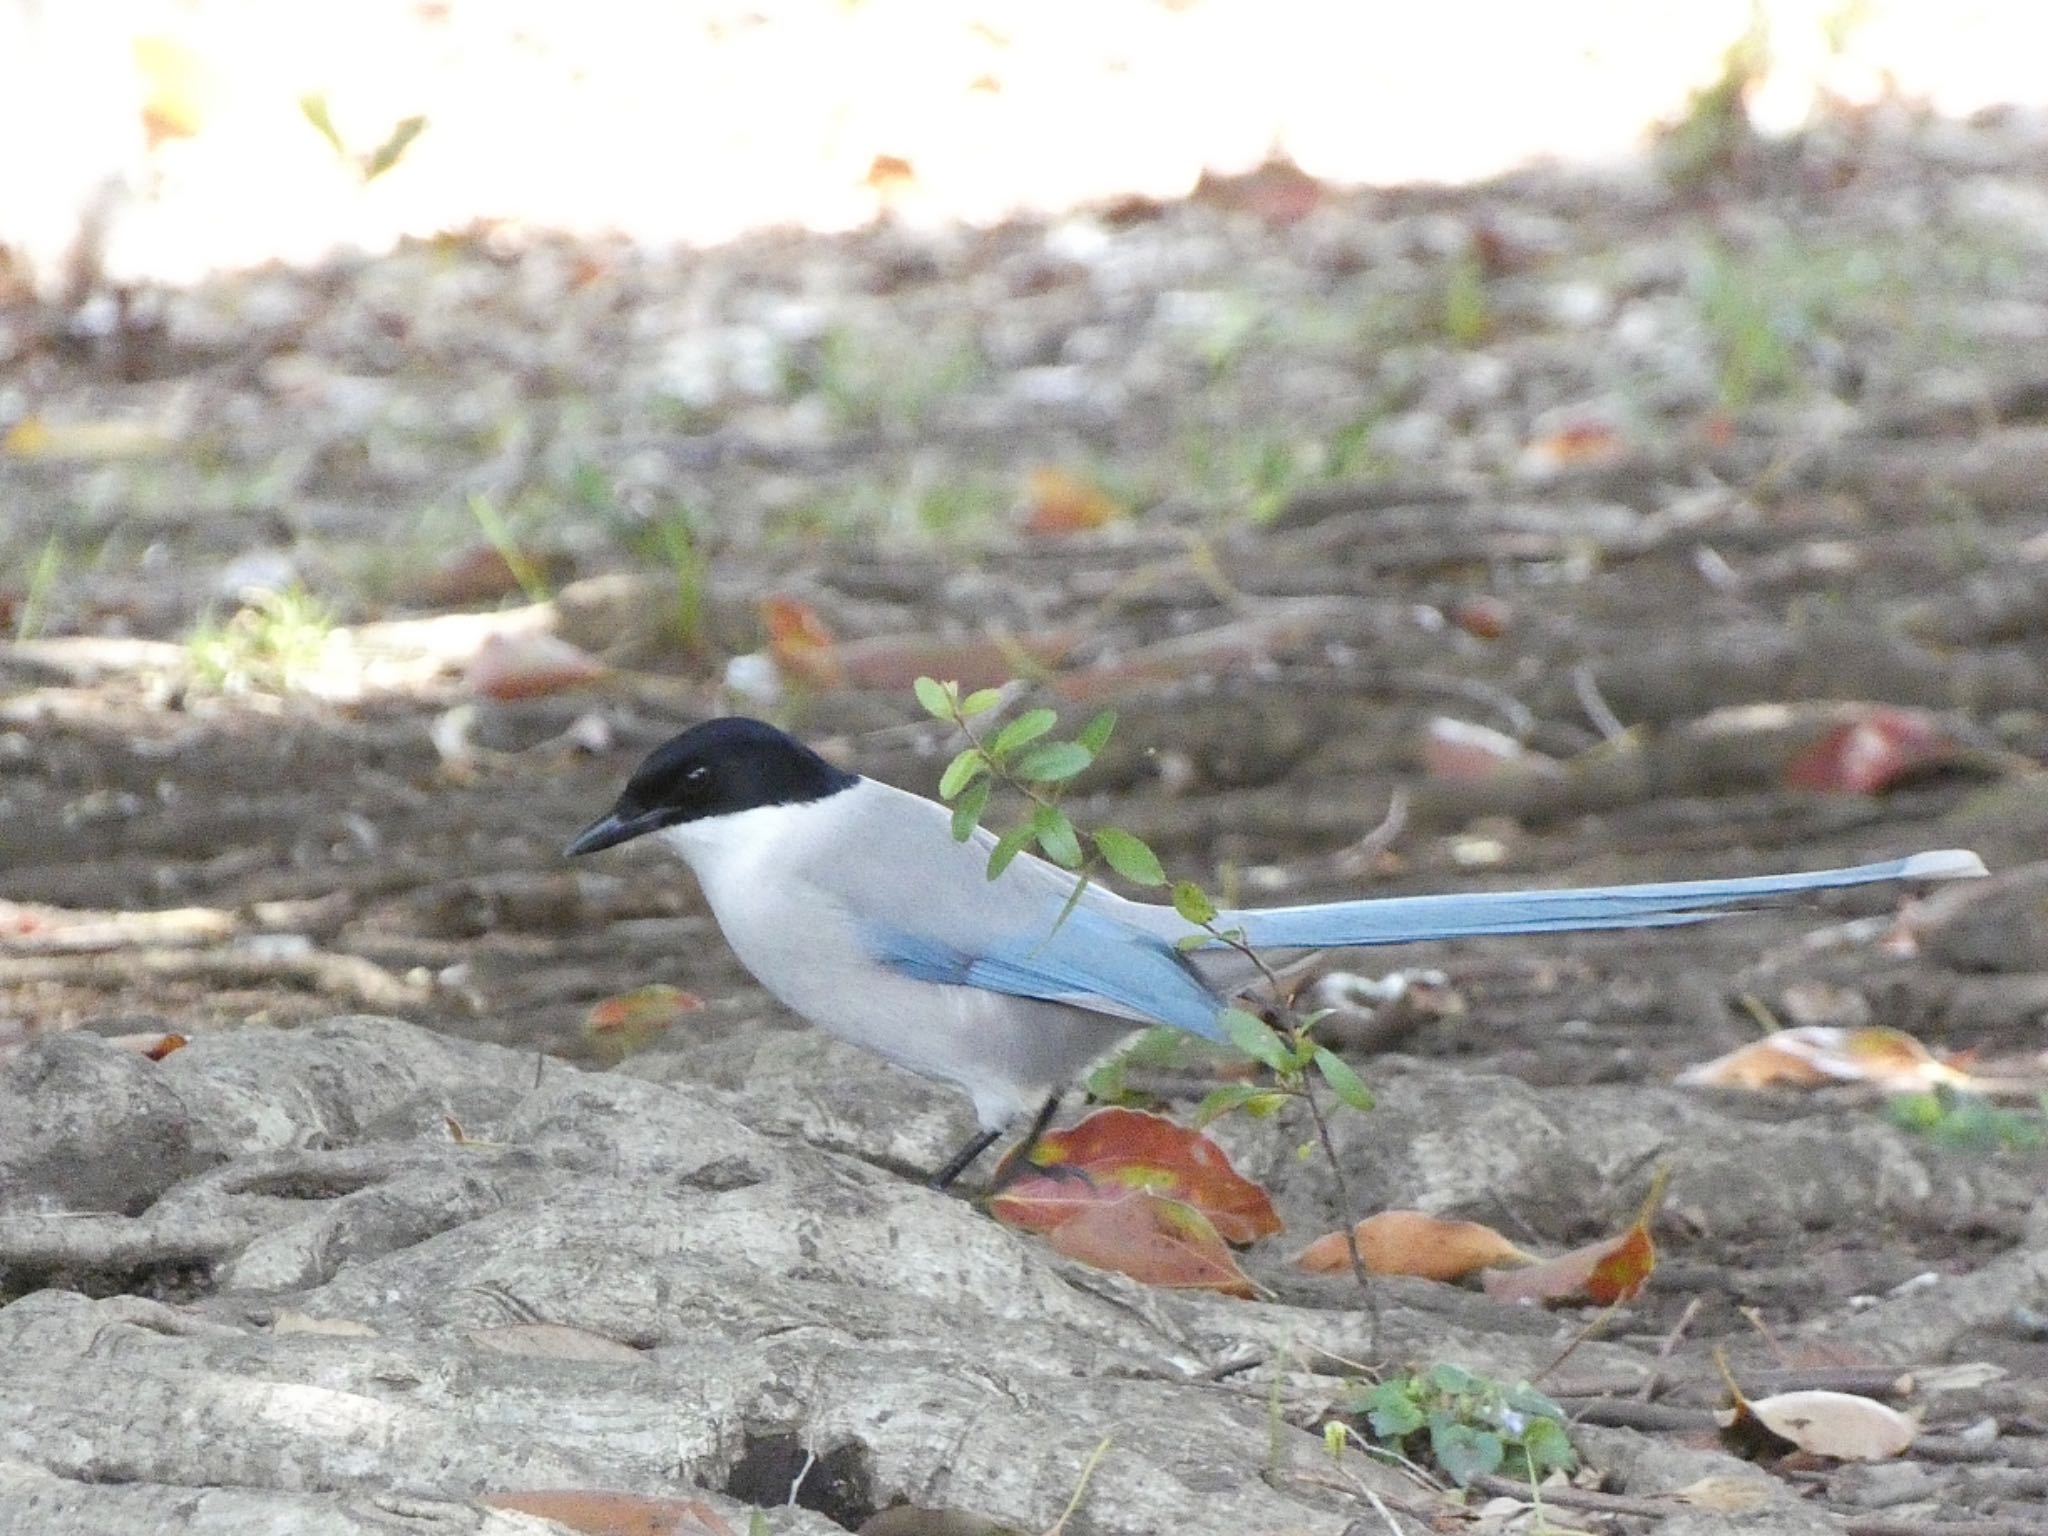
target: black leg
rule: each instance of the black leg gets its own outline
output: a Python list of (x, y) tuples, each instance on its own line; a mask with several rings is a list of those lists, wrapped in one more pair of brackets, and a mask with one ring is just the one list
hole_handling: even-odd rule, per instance
[(976, 1134), (939, 1170), (927, 1182), (927, 1187), (937, 1191), (944, 1191), (999, 1138), (1000, 1131), (985, 1130)]
[[(995, 1194), (1023, 1169), (1031, 1151), (1045, 1131), (1059, 1107), (1060, 1095), (1054, 1094), (1049, 1096), (1037, 1112), (1024, 1138), (1006, 1155), (986, 1194)], [(927, 1187), (941, 1192), (949, 1187), (1001, 1136), (999, 1131), (988, 1130), (977, 1133), (937, 1172), (928, 1180)]]
[(1054, 1092), (1041, 1105), (1024, 1137), (1003, 1158), (985, 1192), (985, 1197), (993, 1197), (1030, 1167), (1030, 1155), (1057, 1112), (1060, 1104), (1060, 1095)]

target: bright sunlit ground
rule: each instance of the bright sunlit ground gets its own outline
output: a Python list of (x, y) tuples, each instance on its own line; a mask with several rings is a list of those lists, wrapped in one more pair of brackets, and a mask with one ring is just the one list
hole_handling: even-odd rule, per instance
[[(905, 218), (988, 220), (1125, 193), (1176, 196), (1206, 168), (1241, 171), (1279, 150), (1319, 177), (1377, 183), (1478, 178), (1540, 157), (1607, 161), (1640, 146), (1648, 127), (1678, 115), (1745, 35), (1764, 41), (1770, 62), (1749, 105), (1760, 127), (1793, 127), (1822, 96), (1855, 104), (1890, 93), (1949, 115), (2048, 99), (2048, 8), (2029, 0), (1720, 0), (1550, 0), (1542, 5), (1466, 0), (1423, 6), (1375, 0), (793, 0), (655, 5), (636, 0), (367, 0), (345, 5), (266, 0), (8, 0), (0, 25), (0, 241), (27, 250), (44, 278), (113, 179), (105, 260), (113, 275), (178, 278), (280, 256), (295, 261), (488, 219), (701, 243), (767, 224), (854, 227), (889, 205)], [(395, 168), (366, 186), (355, 167), (412, 116), (427, 120)], [(340, 152), (307, 123), (306, 97), (326, 103)]]

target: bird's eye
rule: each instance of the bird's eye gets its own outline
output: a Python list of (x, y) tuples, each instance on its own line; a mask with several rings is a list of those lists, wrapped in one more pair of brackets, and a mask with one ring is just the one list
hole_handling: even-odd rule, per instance
[(686, 783), (693, 785), (701, 785), (709, 776), (709, 769), (705, 766), (700, 764), (691, 767), (685, 771), (684, 778)]

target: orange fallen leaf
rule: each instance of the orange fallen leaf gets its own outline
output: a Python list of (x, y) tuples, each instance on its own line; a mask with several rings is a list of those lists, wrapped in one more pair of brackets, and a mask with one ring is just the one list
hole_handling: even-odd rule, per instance
[(702, 999), (673, 985), (654, 983), (602, 1000), (591, 1007), (583, 1029), (586, 1039), (605, 1055), (621, 1060), (646, 1048), (686, 1015), (704, 1008)]
[(1876, 705), (1830, 731), (1786, 765), (1784, 780), (1790, 788), (1877, 795), (1920, 772), (1957, 761), (1963, 749), (1952, 733), (1926, 712)]
[(1635, 1221), (1621, 1233), (1515, 1271), (1488, 1271), (1481, 1281), (1486, 1294), (1496, 1300), (1516, 1304), (1562, 1305), (1587, 1303), (1605, 1307), (1632, 1300), (1641, 1292), (1656, 1267), (1656, 1248), (1648, 1228), (1662, 1204), (1670, 1170), (1659, 1169)]
[(846, 680), (831, 631), (811, 606), (797, 599), (779, 595), (763, 598), (758, 609), (768, 637), (768, 650), (778, 669), (791, 681), (820, 690), (836, 689), (844, 685)]
[(1676, 1080), (1680, 1085), (1730, 1087), (1754, 1090), (1776, 1085), (1812, 1087), (1836, 1083), (1865, 1083), (1896, 1091), (1918, 1091), (1937, 1084), (1963, 1085), (1969, 1081), (1968, 1074), (1935, 1057), (1922, 1043), (1906, 1032), (1883, 1026), (1849, 1027), (1810, 1025), (1777, 1032), (1682, 1072)]
[(589, 1536), (738, 1536), (731, 1525), (705, 1501), (675, 1499), (608, 1490), (576, 1489), (547, 1489), (482, 1494), (478, 1501), (488, 1507), (535, 1515)]
[(1608, 465), (1620, 461), (1628, 450), (1621, 432), (1611, 423), (1595, 420), (1583, 420), (1569, 423), (1530, 442), (1522, 453), (1525, 468), (1540, 472), (1556, 472), (1571, 468)]
[(1055, 467), (1043, 467), (1033, 470), (1028, 477), (1026, 531), (1042, 535), (1059, 535), (1099, 528), (1125, 515), (1124, 505), (1099, 486), (1068, 471)]
[[(1491, 1228), (1477, 1222), (1446, 1219), (1411, 1210), (1390, 1210), (1376, 1213), (1358, 1223), (1353, 1231), (1366, 1269), (1373, 1274), (1405, 1275), (1452, 1282), (1484, 1268), (1532, 1262), (1529, 1256)], [(1340, 1231), (1319, 1236), (1295, 1260), (1297, 1267), (1317, 1274), (1350, 1269), (1349, 1249)]]
[(190, 1043), (187, 1036), (173, 1032), (144, 1032), (110, 1037), (109, 1043), (141, 1054), (151, 1061), (159, 1061)]
[(1282, 1230), (1266, 1191), (1237, 1172), (1220, 1146), (1206, 1135), (1145, 1111), (1111, 1106), (1097, 1110), (1067, 1130), (1047, 1132), (1031, 1151), (1032, 1166), (1053, 1172), (1026, 1172), (990, 1201), (991, 1213), (1008, 1225), (1041, 1232), (1054, 1231), (1088, 1208), (1122, 1200), (1130, 1190), (1145, 1191), (1187, 1204), (1205, 1216), (1226, 1241), (1245, 1244)]
[(1211, 1221), (1191, 1205), (1147, 1191), (1128, 1191), (1119, 1199), (1087, 1205), (1047, 1234), (1047, 1244), (1063, 1255), (1161, 1288), (1210, 1290), (1248, 1299), (1255, 1291)]
[(542, 632), (514, 634), (494, 633), (486, 637), (469, 663), (464, 678), (470, 690), (487, 698), (503, 701), (523, 699), (569, 690), (595, 682), (607, 674), (604, 665), (564, 639)]

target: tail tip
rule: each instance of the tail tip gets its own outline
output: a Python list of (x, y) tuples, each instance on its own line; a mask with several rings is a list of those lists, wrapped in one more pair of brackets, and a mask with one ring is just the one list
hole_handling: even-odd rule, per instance
[(1924, 852), (1912, 855), (1902, 861), (1898, 878), (1921, 880), (1941, 880), (1986, 877), (1989, 872), (1982, 859), (1973, 850), (1950, 849)]

